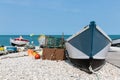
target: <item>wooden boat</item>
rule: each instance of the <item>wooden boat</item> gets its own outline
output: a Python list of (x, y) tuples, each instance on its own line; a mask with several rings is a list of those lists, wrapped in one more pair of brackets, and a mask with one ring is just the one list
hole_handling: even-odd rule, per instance
[(112, 41), (112, 46), (120, 47), (120, 39), (115, 39), (113, 40)]
[(14, 46), (24, 46), (28, 44), (29, 42), (29, 41), (25, 39), (21, 36), (19, 38), (11, 39), (10, 40), (11, 45)]
[(66, 49), (68, 54), (68, 56), (71, 62), (76, 65), (81, 69), (87, 72), (88, 72), (92, 73), (91, 72), (99, 70), (105, 63), (105, 60), (108, 49), (109, 50), (111, 43), (111, 39), (97, 26), (96, 25), (94, 21), (90, 22), (90, 25), (87, 26), (79, 32), (73, 35), (67, 39), (65, 45), (66, 45)]

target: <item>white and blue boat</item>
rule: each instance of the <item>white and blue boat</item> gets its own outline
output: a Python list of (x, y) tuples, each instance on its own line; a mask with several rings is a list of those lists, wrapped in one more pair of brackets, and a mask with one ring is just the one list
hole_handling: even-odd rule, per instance
[(110, 46), (113, 46), (120, 47), (120, 38), (116, 39), (113, 39), (112, 41), (112, 45)]
[(111, 40), (108, 35), (106, 35), (104, 31), (97, 26), (96, 25), (94, 21), (91, 21), (89, 25), (85, 26), (82, 30), (77, 33), (73, 35), (67, 39), (65, 44), (68, 55), (69, 58), (72, 63), (80, 67), (80, 69), (81, 69), (87, 72), (90, 72), (99, 70), (105, 63), (105, 61), (106, 55), (111, 45)]

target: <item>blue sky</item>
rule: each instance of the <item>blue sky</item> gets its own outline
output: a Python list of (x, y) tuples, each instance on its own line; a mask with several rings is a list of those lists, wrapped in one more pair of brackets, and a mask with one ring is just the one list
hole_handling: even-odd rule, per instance
[(17, 35), (24, 34), (32, 34), (30, 33), (39, 34), (62, 34), (63, 31), (64, 33), (65, 34), (73, 34), (77, 32), (83, 27), (89, 24), (90, 21), (95, 21), (97, 25), (98, 25), (108, 34), (120, 34), (120, 0), (0, 0), (0, 35), (17, 34)]

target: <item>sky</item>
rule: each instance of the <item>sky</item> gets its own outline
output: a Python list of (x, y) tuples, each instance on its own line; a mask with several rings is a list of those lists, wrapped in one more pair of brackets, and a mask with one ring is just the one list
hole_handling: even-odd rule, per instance
[(32, 33), (37, 35), (41, 34), (52, 35), (60, 35), (63, 33), (66, 35), (70, 35), (75, 33), (81, 30), (84, 26), (89, 25), (90, 21), (95, 21), (98, 26), (103, 29), (103, 31), (107, 33), (109, 35), (115, 35), (120, 34), (120, 0), (0, 0), (0, 35), (18, 35), (25, 34), (27, 35), (32, 34)]

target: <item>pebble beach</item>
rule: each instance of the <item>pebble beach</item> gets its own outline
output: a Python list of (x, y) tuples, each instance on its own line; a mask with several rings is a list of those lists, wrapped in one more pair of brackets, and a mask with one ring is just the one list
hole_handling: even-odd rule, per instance
[(62, 61), (55, 61), (47, 60), (37, 59), (37, 60), (32, 57), (28, 56), (27, 53), (28, 52), (20, 52), (18, 53), (14, 53), (2, 56), (0, 56), (0, 80), (120, 80), (120, 69), (111, 64), (106, 62), (106, 64), (98, 71), (92, 74), (89, 74), (72, 65), (68, 60)]

